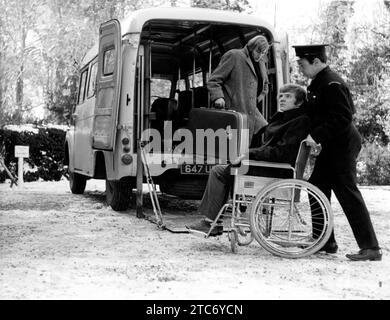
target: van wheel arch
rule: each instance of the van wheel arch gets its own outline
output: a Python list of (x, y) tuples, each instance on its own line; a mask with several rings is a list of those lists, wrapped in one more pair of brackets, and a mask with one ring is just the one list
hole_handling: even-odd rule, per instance
[(69, 166), (69, 147), (68, 142), (65, 142), (64, 153), (64, 163), (62, 164), (67, 165)]
[(70, 189), (73, 194), (83, 194), (85, 189), (87, 180), (88, 178), (85, 176), (68, 170), (69, 178), (69, 183)]
[(106, 170), (105, 160), (104, 153), (100, 151), (97, 151), (95, 157), (95, 161), (94, 176), (92, 176), (96, 179), (106, 179), (107, 175)]

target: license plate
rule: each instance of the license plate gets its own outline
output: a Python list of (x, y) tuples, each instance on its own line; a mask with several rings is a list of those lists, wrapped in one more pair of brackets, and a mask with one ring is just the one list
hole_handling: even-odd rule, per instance
[(185, 174), (202, 175), (208, 175), (210, 172), (213, 166), (214, 165), (200, 164), (182, 164), (180, 170), (181, 168), (181, 174)]

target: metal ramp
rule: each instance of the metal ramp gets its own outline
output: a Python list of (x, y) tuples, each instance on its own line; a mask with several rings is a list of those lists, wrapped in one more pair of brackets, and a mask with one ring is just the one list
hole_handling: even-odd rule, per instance
[[(185, 226), (187, 220), (182, 217), (180, 223), (178, 223), (179, 217), (174, 215), (165, 215), (164, 219), (163, 216), (160, 205), (155, 184), (154, 183), (150, 172), (149, 167), (146, 156), (143, 142), (139, 142), (139, 147), (141, 151), (141, 156), (147, 183), (149, 193), (154, 215), (145, 215), (145, 219), (157, 225), (157, 227), (163, 230), (167, 230), (173, 233), (189, 233), (188, 229)], [(197, 218), (199, 216), (194, 216)]]

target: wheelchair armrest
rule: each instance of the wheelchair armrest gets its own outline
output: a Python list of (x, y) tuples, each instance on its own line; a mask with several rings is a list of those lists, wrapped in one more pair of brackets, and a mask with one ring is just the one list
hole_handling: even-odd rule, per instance
[(263, 161), (245, 160), (243, 160), (242, 163), (244, 165), (251, 166), (264, 167), (268, 167), (285, 169), (289, 169), (294, 170), (294, 167), (287, 163), (280, 163)]

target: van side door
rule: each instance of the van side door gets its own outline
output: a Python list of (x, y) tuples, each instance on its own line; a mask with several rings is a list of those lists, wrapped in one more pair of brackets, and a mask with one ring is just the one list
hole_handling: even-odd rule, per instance
[(101, 24), (99, 32), (98, 70), (97, 77), (96, 101), (92, 137), (92, 144), (93, 148), (107, 150), (113, 150), (115, 146), (115, 139), (119, 104), (122, 63), (122, 54), (121, 31), (119, 20), (114, 19)]
[(289, 55), (289, 45), (288, 36), (289, 35), (285, 34), (281, 37), (280, 48), (282, 64), (283, 78), (283, 83), (289, 83), (290, 81), (290, 74)]

